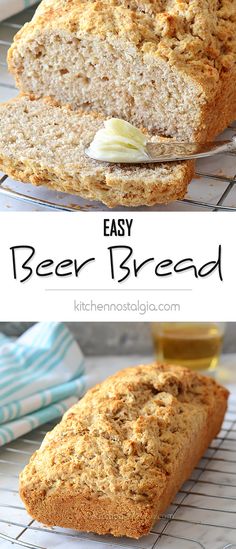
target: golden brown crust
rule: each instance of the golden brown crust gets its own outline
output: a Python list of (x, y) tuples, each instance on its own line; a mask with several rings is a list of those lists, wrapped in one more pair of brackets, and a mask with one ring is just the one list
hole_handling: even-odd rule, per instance
[(205, 142), (213, 140), (216, 136), (227, 128), (227, 126), (235, 120), (236, 116), (236, 94), (235, 90), (236, 80), (236, 64), (230, 71), (222, 72), (219, 84), (218, 84), (215, 95), (207, 102), (202, 110), (201, 121), (198, 131), (196, 135), (196, 140), (199, 142)]
[(50, 189), (54, 189), (58, 191), (80, 196), (85, 199), (100, 201), (110, 208), (113, 208), (120, 205), (128, 207), (134, 207), (146, 205), (149, 206), (157, 204), (166, 204), (170, 202), (183, 199), (187, 191), (188, 185), (194, 175), (193, 164), (189, 163), (183, 167), (179, 172), (179, 178), (169, 179), (167, 185), (157, 178), (154, 184), (147, 186), (144, 182), (140, 182), (138, 186), (136, 181), (132, 182), (131, 178), (126, 182), (122, 182), (122, 179), (116, 179), (105, 174), (103, 180), (99, 181), (93, 178), (89, 178), (78, 175), (74, 177), (67, 176), (66, 173), (64, 177), (59, 174), (43, 169), (35, 163), (24, 165), (12, 159), (10, 162), (0, 156), (0, 170), (12, 177), (15, 181), (29, 182), (37, 186), (46, 186)]
[(38, 520), (50, 526), (55, 525), (103, 534), (111, 533), (115, 536), (127, 536), (137, 538), (149, 532), (153, 523), (165, 510), (182, 484), (186, 480), (211, 441), (220, 430), (227, 404), (228, 391), (211, 380), (184, 368), (154, 364), (130, 368), (117, 373), (89, 391), (82, 400), (65, 414), (62, 421), (45, 439), (40, 450), (33, 455), (20, 477), (20, 494), (30, 514)]

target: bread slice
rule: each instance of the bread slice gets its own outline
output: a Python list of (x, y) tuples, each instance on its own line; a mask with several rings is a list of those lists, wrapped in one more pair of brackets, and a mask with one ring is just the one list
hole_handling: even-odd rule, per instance
[(153, 524), (165, 510), (184, 481), (186, 481), (211, 441), (219, 433), (227, 405), (228, 391), (208, 377), (204, 377), (183, 367), (153, 364), (124, 369), (87, 392), (85, 396), (65, 414), (62, 420), (45, 438), (39, 450), (35, 452), (20, 476), (20, 495), (28, 511), (33, 518), (49, 526), (57, 526), (98, 533), (137, 538), (149, 532)]
[[(101, 201), (110, 207), (120, 205), (129, 206), (150, 205), (158, 203), (164, 203), (183, 198), (187, 190), (187, 186), (193, 175), (193, 162), (156, 164), (141, 166), (110, 165), (97, 162), (85, 156), (84, 149), (92, 140), (96, 132), (103, 124), (104, 120), (102, 116), (87, 113), (75, 112), (66, 106), (60, 107), (53, 101), (49, 99), (36, 99), (31, 96), (23, 95), (0, 106), (0, 169), (17, 180), (25, 182), (30, 182), (36, 185), (46, 185), (51, 188), (74, 194), (78, 194), (82, 197)], [(154, 141), (162, 139), (151, 135), (150, 140)]]
[(81, 108), (101, 112), (107, 117), (116, 116), (127, 120), (138, 126), (143, 126), (167, 136), (174, 136), (178, 139), (207, 141), (226, 127), (236, 116), (236, 0), (193, 0), (43, 0), (31, 22), (27, 24), (18, 33), (8, 55), (9, 68), (21, 90), (40, 96), (52, 96), (64, 104), (69, 103), (76, 109)]

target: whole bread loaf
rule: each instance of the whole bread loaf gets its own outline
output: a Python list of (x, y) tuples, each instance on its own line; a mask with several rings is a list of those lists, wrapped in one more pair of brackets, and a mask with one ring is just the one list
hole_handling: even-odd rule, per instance
[[(84, 152), (85, 147), (91, 142), (97, 130), (103, 126), (104, 118), (98, 115), (82, 112), (76, 112), (65, 106), (61, 107), (50, 99), (37, 99), (24, 95), (10, 101), (0, 106), (0, 169), (15, 179), (25, 182), (30, 182), (36, 185), (46, 185), (50, 188), (79, 195), (85, 198), (102, 201), (111, 208), (118, 205), (131, 206), (150, 205), (158, 203), (164, 203), (183, 198), (193, 174), (193, 162), (181, 162), (131, 166), (119, 165), (111, 165), (97, 162), (87, 157)], [(149, 141), (157, 141), (163, 139), (149, 135)]]
[(104, 534), (137, 538), (149, 532), (153, 524), (165, 510), (208, 446), (220, 429), (226, 411), (228, 392), (211, 378), (201, 376), (185, 368), (155, 363), (124, 369), (88, 391), (84, 397), (64, 415), (63, 419), (45, 438), (40, 449), (36, 451), (20, 476), (20, 494), (29, 513), (37, 520), (49, 526), (53, 525)]
[(8, 56), (9, 67), (22, 91), (40, 96), (51, 96), (64, 104), (68, 103), (75, 108), (81, 107), (103, 113), (106, 117), (117, 116), (152, 131), (186, 140), (209, 140), (228, 125), (236, 116), (236, 0), (105, 0), (42, 0), (31, 22), (26, 24), (17, 34)]

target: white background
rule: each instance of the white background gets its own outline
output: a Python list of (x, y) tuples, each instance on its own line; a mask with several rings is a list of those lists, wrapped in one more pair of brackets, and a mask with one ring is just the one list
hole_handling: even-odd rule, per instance
[[(123, 214), (87, 213), (27, 213), (7, 212), (0, 215), (1, 238), (0, 247), (0, 256), (1, 260), (0, 279), (1, 318), (5, 320), (52, 320), (60, 318), (64, 321), (108, 321), (190, 320), (212, 321), (210, 320), (235, 321), (235, 238), (236, 220), (235, 215), (203, 213), (186, 213), (182, 216), (177, 213), (146, 213), (126, 214), (122, 217), (134, 219), (131, 237), (103, 237), (103, 219), (119, 219)], [(71, 277), (38, 277), (34, 275), (25, 283), (14, 280), (10, 247), (25, 244), (36, 247), (36, 255), (31, 264), (33, 270), (40, 261), (51, 258), (56, 262), (69, 258), (83, 261), (93, 255), (97, 261), (83, 270), (79, 278)], [(195, 279), (192, 273), (184, 273), (162, 278), (154, 276), (154, 265), (167, 257), (177, 261), (186, 257), (192, 257), (198, 266), (216, 258), (218, 244), (222, 244), (222, 263), (224, 282), (220, 281), (216, 273), (204, 279)], [(137, 280), (132, 276), (120, 285), (111, 279), (109, 259), (107, 248), (112, 245), (130, 245), (134, 250), (134, 256), (139, 262), (151, 256), (155, 257), (155, 263), (142, 269)], [(90, 302), (91, 298), (96, 303), (125, 303), (150, 302), (156, 304), (180, 304), (180, 311), (150, 311), (144, 314), (134, 310), (124, 312), (116, 311), (102, 311), (82, 312), (74, 311), (74, 300)]]

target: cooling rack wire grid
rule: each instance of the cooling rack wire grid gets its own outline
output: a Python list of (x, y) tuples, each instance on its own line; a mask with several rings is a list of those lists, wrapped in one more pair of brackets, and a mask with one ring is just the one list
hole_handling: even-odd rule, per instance
[[(175, 211), (181, 210), (188, 211), (236, 211), (236, 154), (230, 153), (210, 159), (203, 159), (197, 162), (197, 174), (195, 179), (191, 182), (186, 199), (164, 206), (135, 208), (132, 210)], [(0, 196), (5, 208), (9, 207), (13, 209), (52, 209), (70, 211), (80, 210), (103, 211), (108, 209), (99, 202), (90, 202), (75, 196), (48, 190), (44, 187), (38, 188), (31, 185), (14, 181), (5, 174), (0, 172)], [(7, 71), (6, 54), (14, 35), (21, 27), (24, 22), (30, 20), (35, 8), (29, 8), (0, 24), (0, 102), (15, 96), (17, 92), (12, 78)], [(231, 138), (236, 132), (236, 122), (224, 132), (224, 138)], [(125, 210), (124, 206), (115, 210)]]
[(236, 523), (235, 519), (236, 505), (236, 394), (231, 398), (229, 408), (221, 431), (193, 472), (189, 481), (185, 483), (162, 519), (157, 522), (151, 533), (138, 541), (126, 538), (114, 538), (110, 536), (102, 537), (91, 534), (82, 534), (74, 531), (57, 528), (50, 529), (32, 520), (25, 510), (18, 494), (18, 473), (28, 461), (32, 453), (38, 448), (45, 433), (52, 428), (54, 424), (48, 424), (11, 443), (6, 445), (0, 449), (0, 549), (9, 549), (13, 547), (22, 547), (45, 549), (57, 548), (70, 549), (98, 549), (102, 547), (109, 549), (123, 547), (130, 549), (236, 549)]

